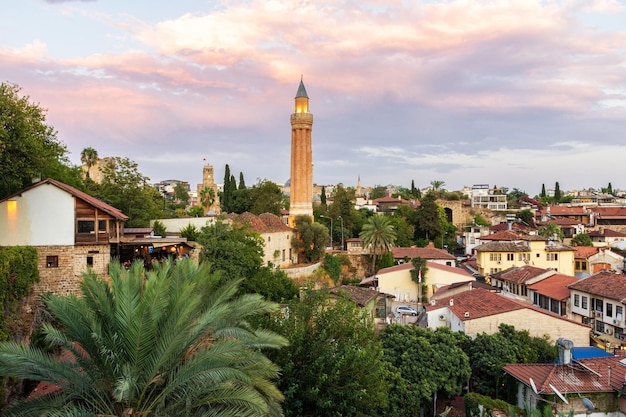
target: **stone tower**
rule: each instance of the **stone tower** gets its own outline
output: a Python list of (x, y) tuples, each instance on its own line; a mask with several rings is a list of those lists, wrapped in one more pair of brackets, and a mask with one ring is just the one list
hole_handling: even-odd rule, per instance
[(220, 205), (217, 186), (214, 180), (214, 170), (212, 165), (203, 165), (203, 183), (198, 185), (197, 193), (198, 197), (198, 204), (203, 205), (201, 198), (203, 194), (203, 189), (207, 188), (213, 190), (213, 204), (207, 207), (204, 207), (204, 214), (211, 212), (215, 214), (220, 214)]
[(309, 100), (302, 78), (295, 99), (295, 112), (290, 116), (292, 133), (291, 144), (290, 198), (289, 217), (289, 225), (293, 227), (295, 224), (295, 217), (301, 215), (307, 215), (313, 218), (313, 209), (312, 205), (313, 197), (313, 168), (311, 135), (313, 120), (313, 115), (309, 113), (308, 104)]

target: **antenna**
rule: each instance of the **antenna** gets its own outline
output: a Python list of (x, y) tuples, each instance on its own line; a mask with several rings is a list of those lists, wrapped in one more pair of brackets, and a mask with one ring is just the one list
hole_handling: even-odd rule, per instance
[(538, 391), (534, 382), (532, 378), (529, 378), (529, 381), (532, 389), (535, 394), (538, 394)]
[(558, 389), (551, 384), (549, 384), (549, 386), (555, 393), (565, 404), (569, 404), (568, 401)]
[(581, 400), (582, 403), (586, 409), (589, 414), (595, 410), (595, 406), (592, 401), (588, 398), (587, 397), (583, 397)]

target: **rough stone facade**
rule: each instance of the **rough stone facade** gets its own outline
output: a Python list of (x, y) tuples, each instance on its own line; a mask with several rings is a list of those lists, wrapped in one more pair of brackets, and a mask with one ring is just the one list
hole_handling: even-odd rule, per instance
[(33, 286), (33, 295), (37, 296), (49, 292), (62, 295), (73, 294), (78, 295), (83, 272), (90, 266), (99, 276), (107, 276), (110, 256), (110, 245), (60, 246), (37, 246), (38, 254), (38, 267), (41, 281)]

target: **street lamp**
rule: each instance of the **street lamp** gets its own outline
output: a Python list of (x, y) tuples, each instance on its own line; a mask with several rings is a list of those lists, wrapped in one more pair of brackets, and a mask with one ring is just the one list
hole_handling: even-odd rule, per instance
[(333, 238), (332, 234), (333, 224), (333, 220), (331, 217), (323, 215), (320, 215), (321, 218), (325, 218), (330, 219), (330, 247), (332, 251), (333, 243)]
[(343, 220), (342, 216), (339, 216), (339, 218), (341, 221), (341, 249), (343, 252), (344, 248), (344, 231)]

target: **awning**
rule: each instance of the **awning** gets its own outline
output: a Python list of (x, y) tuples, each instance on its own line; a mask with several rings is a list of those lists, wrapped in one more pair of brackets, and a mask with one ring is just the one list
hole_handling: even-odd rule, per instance
[(164, 242), (154, 242), (150, 244), (155, 248), (159, 248), (176, 245), (177, 245), (181, 243), (173, 242), (166, 243)]

